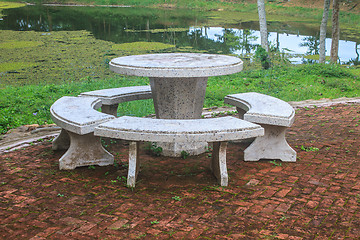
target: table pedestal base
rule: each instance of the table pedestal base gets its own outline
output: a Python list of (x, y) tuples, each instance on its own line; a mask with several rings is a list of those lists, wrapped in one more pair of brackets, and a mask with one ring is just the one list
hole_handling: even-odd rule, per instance
[[(207, 77), (201, 77), (199, 78), (149, 78), (154, 102), (156, 117), (162, 119), (197, 119), (201, 118), (202, 111), (204, 102), (207, 83)], [(207, 148), (207, 143), (201, 142), (197, 142), (195, 143), (157, 143), (157, 145), (163, 149), (162, 156), (179, 157), (183, 151), (191, 155), (197, 155), (205, 152)]]
[(206, 142), (202, 142), (182, 143), (171, 143), (157, 142), (157, 146), (162, 148), (163, 150), (160, 154), (164, 156), (175, 157), (184, 157), (188, 155), (192, 156), (193, 155), (198, 155), (203, 153), (208, 149), (208, 145)]

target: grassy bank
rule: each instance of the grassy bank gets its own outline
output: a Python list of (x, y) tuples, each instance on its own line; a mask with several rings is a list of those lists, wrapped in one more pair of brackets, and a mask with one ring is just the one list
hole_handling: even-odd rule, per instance
[[(190, 48), (177, 47), (173, 45), (155, 42), (140, 42), (117, 44), (107, 41), (96, 39), (87, 31), (69, 31), (35, 32), (31, 31), (19, 32), (21, 31), (0, 31), (0, 48), (2, 61), (0, 63), (0, 135), (13, 128), (27, 124), (39, 124), (52, 123), (49, 110), (51, 105), (62, 96), (75, 96), (82, 92), (110, 88), (149, 84), (146, 78), (121, 77), (108, 70), (108, 61), (116, 56), (157, 52), (166, 52), (197, 51)], [(234, 93), (255, 91), (271, 95), (287, 101), (296, 101), (310, 99), (350, 97), (360, 96), (360, 70), (353, 68), (348, 69), (344, 67), (335, 65), (303, 65), (295, 66), (273, 62), (275, 67), (269, 70), (260, 70), (259, 63), (247, 61), (243, 72), (229, 76), (213, 77), (209, 79), (205, 103), (205, 107), (222, 106), (224, 96)], [(183, 7), (210, 10), (218, 10), (208, 12), (214, 25), (224, 25), (238, 22), (242, 19), (257, 21), (256, 5), (230, 1), (207, 1), (203, 0), (187, 1), (128, 0), (120, 1), (96, 0), (92, 2), (84, 0), (75, 3), (98, 4), (117, 4), (142, 6), (163, 7), (165, 2), (167, 7)], [(268, 21), (282, 21), (291, 15), (291, 20), (321, 19), (321, 10), (295, 7), (289, 8), (275, 2), (267, 5)], [(127, 115), (144, 116), (154, 112), (151, 100), (120, 104), (119, 115)], [(343, 13), (342, 21), (354, 26), (348, 31), (358, 32), (360, 20), (358, 15), (350, 13)], [(218, 9), (231, 10), (227, 12)]]
[[(214, 17), (220, 16), (227, 18), (229, 13), (221, 14), (227, 11), (242, 13), (254, 13), (257, 21), (257, 8), (256, 1), (251, 1), (241, 0), (237, 1), (229, 0), (213, 0), (209, 1), (205, 0), (28, 0), (25, 2), (36, 4), (43, 3), (66, 4), (77, 5), (75, 4), (92, 5), (109, 5), (132, 6), (142, 7), (163, 8), (180, 8), (193, 9), (205, 11), (214, 11)], [(301, 4), (301, 1), (294, 1), (298, 4), (288, 4), (283, 1), (272, 0), (274, 1), (267, 1), (266, 5), (267, 21), (282, 21), (285, 19), (288, 21), (302, 21), (315, 20), (321, 22), (322, 16), (322, 5), (316, 4), (316, 7), (311, 7), (306, 3)], [(360, 22), (359, 7), (353, 8), (349, 11), (350, 7), (344, 7), (340, 14), (340, 21), (342, 25), (350, 27), (360, 27)], [(234, 16), (236, 20), (244, 18), (239, 13), (239, 17)], [(13, 2), (22, 2), (18, 0), (6, 0)], [(246, 20), (250, 21), (253, 20), (251, 15), (246, 15), (251, 18)]]
[[(349, 69), (336, 65), (324, 65), (317, 64), (313, 65), (307, 65), (291, 66), (281, 65), (270, 70), (250, 70), (227, 76), (213, 77), (209, 78), (205, 102), (205, 107), (224, 106), (223, 98), (228, 94), (253, 91), (268, 94), (282, 99), (286, 101), (296, 101), (310, 99), (350, 97), (360, 96), (360, 69)], [(52, 123), (49, 110), (54, 101), (63, 96), (75, 96), (83, 92), (101, 89), (137, 85), (143, 85), (148, 84), (147, 78), (127, 77), (112, 77), (114, 78), (100, 80), (84, 79), (82, 81), (59, 84), (35, 85), (22, 86), (14, 87), (12, 86), (0, 89), (0, 133), (4, 133), (10, 129), (23, 125), (36, 123), (39, 124)], [(128, 103), (120, 104), (118, 114), (119, 116), (124, 115), (144, 116), (154, 112), (151, 100), (147, 100)]]

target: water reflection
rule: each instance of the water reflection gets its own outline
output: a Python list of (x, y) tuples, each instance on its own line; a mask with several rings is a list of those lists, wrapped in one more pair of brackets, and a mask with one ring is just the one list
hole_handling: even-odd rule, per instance
[[(187, 10), (168, 10), (137, 8), (111, 8), (89, 7), (59, 7), (37, 6), (28, 6), (23, 8), (3, 10), (3, 15), (5, 15), (0, 23), (0, 29), (4, 29), (20, 31), (27, 31), (31, 30), (47, 32), (65, 30), (86, 30), (91, 32), (96, 38), (117, 43), (141, 41), (148, 41), (170, 43), (179, 47), (191, 47), (197, 50), (213, 53), (220, 53), (227, 54), (232, 53), (244, 55), (255, 52), (256, 46), (260, 44), (260, 37), (258, 22), (250, 22), (240, 23), (235, 26), (222, 27), (212, 26), (207, 26), (207, 18), (204, 13)], [(295, 63), (301, 63), (305, 61), (299, 54), (311, 55), (318, 54), (319, 48), (318, 30), (296, 23), (284, 22), (269, 23), (269, 40), (273, 48), (292, 55), (291, 61)], [(341, 61), (355, 64), (359, 64), (359, 39), (353, 39), (354, 41), (339, 40), (339, 57)], [(329, 54), (331, 46), (331, 39), (326, 39), (326, 48)], [(342, 36), (351, 40), (353, 36)]]

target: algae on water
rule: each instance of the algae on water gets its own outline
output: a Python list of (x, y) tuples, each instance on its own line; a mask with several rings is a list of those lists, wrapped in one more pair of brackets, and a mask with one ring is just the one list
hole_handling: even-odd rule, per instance
[(17, 8), (22, 7), (27, 5), (23, 3), (9, 2), (0, 2), (0, 19), (3, 15), (2, 14), (2, 10), (4, 9)]
[(155, 52), (173, 51), (175, 45), (156, 42), (139, 42), (119, 44), (97, 39), (87, 31), (68, 31), (46, 32), (22, 31), (23, 32), (4, 30), (0, 30), (0, 72), (1, 76), (0, 83), (0, 88), (9, 85), (13, 85), (17, 86), (21, 85), (36, 84), (60, 83), (78, 81), (84, 78), (106, 78), (115, 75), (108, 67), (108, 62), (113, 58), (120, 56), (132, 54), (141, 54)]
[(41, 43), (43, 42), (33, 41), (20, 41), (12, 40), (10, 41), (5, 41), (0, 43), (0, 49), (8, 49), (23, 48), (32, 47), (36, 47), (43, 44)]
[(114, 44), (112, 47), (113, 50), (120, 50), (126, 52), (134, 52), (132, 53), (141, 52), (159, 51), (161, 50), (175, 48), (175, 45), (168, 44), (156, 42), (131, 42), (133, 43)]

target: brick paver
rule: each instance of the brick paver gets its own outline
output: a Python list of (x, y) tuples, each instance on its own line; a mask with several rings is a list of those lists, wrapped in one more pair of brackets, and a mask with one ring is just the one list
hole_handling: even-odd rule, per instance
[(117, 165), (105, 167), (81, 168), (71, 171), (59, 171), (57, 161), (64, 152), (52, 152), (49, 139), (30, 147), (0, 155), (0, 239), (7, 239), (270, 239), (359, 239), (360, 233), (360, 105), (349, 104), (329, 107), (297, 109), (296, 122), (288, 132), (288, 142), (298, 153), (297, 163), (271, 162), (267, 160), (256, 162), (244, 162), (242, 151), (247, 145), (236, 143), (229, 143), (228, 157), (229, 186), (225, 188), (219, 187), (209, 168), (209, 153), (185, 159), (150, 156), (145, 149), (141, 154), (143, 161), (141, 172), (135, 189), (130, 189), (125, 186), (127, 170), (127, 143), (120, 141), (108, 143), (107, 148), (115, 155)]

